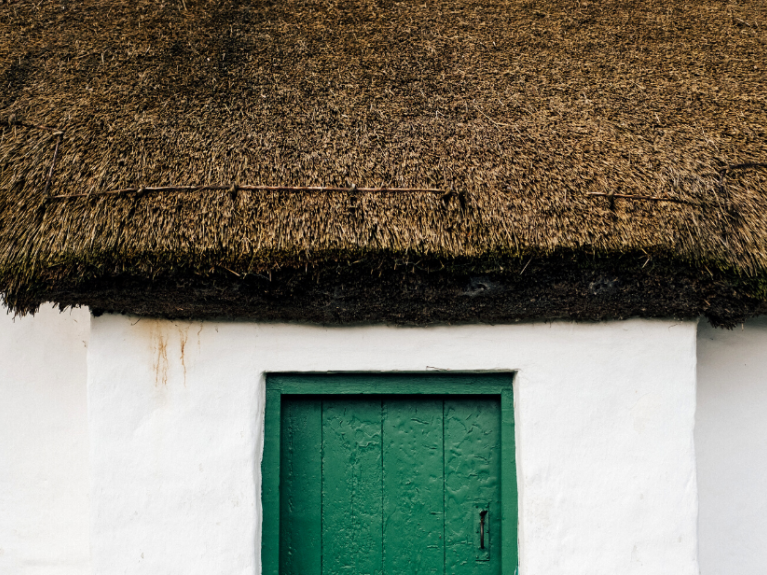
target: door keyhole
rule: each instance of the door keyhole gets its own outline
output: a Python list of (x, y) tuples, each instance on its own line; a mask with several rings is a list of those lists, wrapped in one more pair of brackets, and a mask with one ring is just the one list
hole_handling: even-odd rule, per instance
[(488, 512), (487, 510), (480, 510), (480, 549), (485, 549), (485, 519)]

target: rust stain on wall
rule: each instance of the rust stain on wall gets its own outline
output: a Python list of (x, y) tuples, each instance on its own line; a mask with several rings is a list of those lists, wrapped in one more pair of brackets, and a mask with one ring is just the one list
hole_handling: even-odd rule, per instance
[(169, 365), (167, 353), (167, 341), (163, 336), (161, 328), (157, 329), (154, 325), (150, 328), (152, 346), (157, 354), (153, 366), (155, 373), (155, 385), (162, 383), (163, 386), (167, 385)]
[[(169, 356), (169, 350), (173, 357), (178, 357), (183, 371), (184, 388), (187, 384), (187, 359), (186, 354), (189, 347), (189, 332), (193, 324), (175, 323), (147, 319), (143, 319), (135, 323), (133, 327), (149, 344), (152, 366), (154, 373), (156, 386), (168, 386), (171, 367), (171, 362)], [(174, 328), (178, 331), (178, 338), (179, 351), (175, 351), (176, 342)], [(175, 374), (178, 365), (174, 360), (173, 369)], [(199, 332), (198, 334), (198, 346), (199, 344)]]
[(188, 329), (184, 330), (179, 329), (180, 339), (180, 358), (183, 369), (184, 385), (186, 388), (187, 374), (187, 369), (185, 361), (185, 350), (188, 339), (188, 335), (189, 327), (186, 328)]

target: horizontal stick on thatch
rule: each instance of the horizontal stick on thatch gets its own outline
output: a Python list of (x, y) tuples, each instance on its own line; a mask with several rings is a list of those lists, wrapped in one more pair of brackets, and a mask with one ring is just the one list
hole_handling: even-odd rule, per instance
[(599, 196), (611, 198), (629, 199), (632, 200), (646, 201), (669, 202), (685, 204), (690, 204), (690, 202), (681, 199), (650, 196), (643, 196), (626, 194), (595, 192), (590, 192), (586, 195), (593, 196)]
[(221, 191), (235, 192), (240, 191), (266, 191), (289, 192), (334, 192), (387, 193), (444, 193), (443, 190), (431, 188), (359, 188), (355, 186), (347, 187), (298, 186), (236, 185), (231, 184), (227, 185), (172, 186), (148, 187), (137, 187), (106, 191), (52, 196), (52, 199), (63, 199), (126, 194), (134, 193), (138, 195), (149, 193), (176, 192)]

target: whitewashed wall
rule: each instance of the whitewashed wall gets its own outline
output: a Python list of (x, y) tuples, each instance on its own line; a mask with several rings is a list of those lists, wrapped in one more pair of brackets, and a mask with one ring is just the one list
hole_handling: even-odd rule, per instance
[[(246, 382), (232, 383), (218, 373), (221, 358), (203, 358), (202, 337), (230, 339), (220, 328), (243, 330), (244, 324), (212, 324), (196, 335), (202, 324), (167, 324), (141, 320), (136, 326), (144, 335), (128, 331), (126, 339), (148, 338), (152, 346), (150, 378), (177, 384), (180, 369), (181, 388), (156, 386), (148, 399), (159, 401), (179, 399), (154, 415), (143, 417), (143, 427), (129, 457), (141, 457), (140, 450), (161, 430), (149, 421), (174, 428), (173, 418), (183, 419), (179, 431), (167, 430), (159, 444), (148, 451), (155, 463), (131, 472), (131, 483), (141, 483), (135, 474), (144, 473), (145, 505), (135, 505), (126, 530), (135, 537), (183, 555), (189, 551), (184, 539), (189, 531), (195, 532), (197, 554), (223, 559), (227, 568), (210, 568), (215, 574), (241, 562), (236, 572), (254, 572), (256, 561), (257, 500), (249, 495), (257, 479), (255, 444), (260, 451), (258, 424), (244, 420), (260, 413), (260, 373), (271, 360), (260, 358), (286, 346), (284, 329), (300, 329), (319, 336), (339, 331), (274, 326), (248, 329), (247, 344), (234, 346), (257, 357)], [(85, 310), (61, 313), (45, 307), (37, 316), (17, 319), (0, 314), (0, 574), (90, 574), (88, 534), (88, 450), (85, 382), (89, 316)], [(698, 406), (695, 431), (700, 509), (699, 526), (699, 556), (702, 575), (761, 575), (767, 562), (767, 404), (767, 319), (759, 319), (733, 331), (713, 329), (702, 321), (698, 329)], [(546, 504), (542, 478), (539, 487), (526, 490), (523, 523), (528, 524), (527, 542), (535, 533), (544, 540), (551, 540), (551, 518), (557, 519), (559, 504)], [(184, 475), (195, 458), (192, 450), (173, 455), (173, 445), (187, 446), (197, 439), (201, 446), (197, 473), (206, 476), (204, 461), (227, 468), (235, 455), (238, 473), (193, 481)], [(213, 382), (194, 394), (204, 405), (205, 415), (183, 414), (196, 408), (183, 386), (183, 370), (207, 364)], [(431, 330), (394, 330), (430, 334), (404, 361), (415, 370), (437, 362), (409, 357), (421, 353), (424, 358), (451, 355), (428, 349), (446, 336)], [(460, 328), (465, 331), (491, 329), (490, 338), (506, 340), (479, 354), (478, 361), (525, 338), (523, 328)], [(560, 362), (558, 350), (566, 333), (579, 336), (598, 326), (534, 326), (540, 343), (541, 330), (553, 330), (550, 362)], [(146, 505), (164, 489), (181, 512), (155, 522)], [(250, 530), (230, 544), (223, 537), (208, 538), (225, 524), (215, 516), (228, 517), (230, 529), (247, 524)], [(336, 362), (359, 364), (369, 358), (372, 333), (385, 328), (367, 328), (366, 343), (349, 353), (361, 357)], [(529, 517), (528, 495), (537, 493), (540, 509), (549, 508), (538, 528)], [(532, 573), (551, 566), (527, 553), (529, 544), (523, 543), (524, 571)], [(509, 356), (487, 364), (511, 366), (533, 344), (527, 343), (515, 350), (498, 354)], [(233, 431), (230, 441), (216, 446), (216, 439), (228, 433), (219, 416), (229, 411), (235, 412)], [(272, 362), (288, 370), (289, 349), (282, 349)], [(390, 357), (370, 361), (379, 369), (394, 369), (396, 361)], [(550, 463), (537, 462), (535, 475), (551, 479)], [(596, 353), (616, 353), (637, 333)], [(135, 564), (125, 572), (147, 572), (140, 550)], [(596, 485), (586, 490), (597, 503), (606, 499)], [(553, 554), (547, 560), (567, 562), (575, 559), (574, 554)], [(471, 348), (449, 362), (466, 366)], [(549, 447), (552, 457), (570, 444), (579, 445), (575, 435), (556, 450)], [(193, 347), (184, 346), (184, 363), (180, 364), (181, 331)], [(589, 334), (581, 346), (592, 347), (601, 335)], [(545, 384), (539, 390), (556, 396), (564, 391)], [(199, 525), (184, 525), (186, 518), (209, 517)], [(139, 538), (142, 520), (156, 525)], [(321, 363), (313, 352), (301, 365)], [(226, 491), (235, 492), (229, 505), (221, 505)], [(140, 548), (128, 543), (118, 557)], [(198, 432), (190, 431), (198, 417), (204, 425)], [(456, 342), (474, 339), (472, 334), (461, 333)], [(94, 514), (92, 527), (99, 529), (103, 520)], [(108, 564), (93, 573), (115, 573)], [(574, 389), (560, 377), (555, 386)], [(131, 355), (135, 360), (139, 345), (133, 340)], [(136, 397), (127, 403), (135, 417)], [(166, 534), (157, 534), (157, 525), (165, 525)], [(598, 539), (590, 544), (592, 554), (600, 544)], [(107, 505), (113, 521), (118, 510)], [(162, 487), (157, 483), (169, 478), (174, 481)], [(626, 504), (636, 504), (636, 498), (625, 497)], [(121, 374), (118, 381), (131, 380), (132, 376)], [(158, 344), (162, 333), (166, 355)], [(129, 375), (134, 366), (121, 364)], [(542, 419), (527, 429), (541, 428)], [(283, 334), (272, 339), (272, 329)], [(555, 528), (561, 535), (567, 524)], [(243, 501), (247, 508), (236, 514)], [(181, 527), (181, 535), (169, 534)], [(518, 383), (524, 384), (525, 369)], [(322, 349), (333, 348), (331, 340)], [(137, 387), (148, 388), (146, 380)]]
[(696, 441), (700, 498), (700, 563), (702, 575), (763, 575), (767, 570), (767, 318), (761, 318), (730, 331), (712, 328), (701, 321), (698, 338), (698, 407), (695, 437)]
[(385, 327), (335, 328), (237, 323), (175, 323), (106, 315), (93, 319), (88, 359), (88, 390), (92, 456), (92, 562), (96, 574), (260, 574), (260, 469), (264, 400), (264, 373), (271, 371), (518, 370), (515, 389), (520, 495), (520, 540), (522, 575), (652, 575), (697, 575), (697, 493), (693, 444), (696, 324), (637, 320), (616, 323), (451, 327), (408, 329)]
[(13, 319), (0, 306), (0, 575), (84, 575), (90, 573), (89, 530), (89, 482), (86, 395), (86, 359), (90, 317), (87, 310), (59, 312), (45, 306), (36, 316)]

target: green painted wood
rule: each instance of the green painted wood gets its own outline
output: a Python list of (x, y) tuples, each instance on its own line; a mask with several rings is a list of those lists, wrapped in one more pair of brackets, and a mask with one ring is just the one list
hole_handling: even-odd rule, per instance
[[(445, 482), (446, 550), (445, 559), (446, 573), (457, 575), (487, 575), (501, 573), (501, 507), (500, 502), (501, 442), (501, 408), (499, 398), (495, 397), (448, 397), (445, 401)], [(486, 511), (485, 524), (484, 551), (480, 547), (480, 511)]]
[(502, 521), (501, 529), (502, 539), (502, 574), (507, 575), (515, 575), (518, 571), (518, 498), (516, 468), (515, 428), (512, 387), (509, 386), (501, 392), (501, 446), (502, 452), (501, 477)]
[(383, 511), (384, 517), (383, 540), (383, 571), (387, 574), (410, 574), (415, 575), (443, 573), (444, 564), (443, 425), (443, 402), (440, 397), (428, 398), (397, 397), (383, 400)]
[(509, 373), (483, 374), (422, 373), (418, 374), (360, 374), (272, 374), (269, 379), (269, 388), (285, 394), (353, 394), (357, 395), (374, 394), (378, 395), (389, 394), (429, 395), (458, 394), (466, 395), (473, 394), (499, 394), (510, 386), (512, 378)]
[(281, 412), (281, 394), (279, 390), (270, 389), (267, 382), (265, 418), (264, 425), (266, 431), (264, 439), (264, 451), (262, 459), (262, 492), (261, 496), (263, 511), (262, 536), (262, 571), (264, 575), (279, 575), (280, 567), (280, 555), (279, 551), (280, 533), (280, 476)]
[(280, 498), (280, 574), (318, 575), (322, 574), (322, 498), (321, 487), (322, 471), (321, 452), (322, 448), (321, 403), (318, 398), (286, 396), (282, 403), (281, 439)]
[[(496, 553), (500, 553), (501, 573), (511, 575), (517, 572), (517, 494), (514, 452), (514, 424), (511, 374), (270, 374), (267, 378), (266, 431), (262, 469), (264, 515), (262, 549), (263, 574), (287, 573), (279, 563), (280, 533), (286, 533), (286, 524), (280, 522), (280, 501), (287, 495), (279, 480), (283, 456), (280, 405), (302, 395), (323, 394), (330, 408), (328, 420), (319, 414), (320, 438), (320, 455), (335, 441), (346, 440), (345, 427), (364, 427), (362, 445), (370, 447), (370, 451), (353, 456), (371, 458), (375, 450), (375, 433), (370, 433), (371, 443), (364, 439), (366, 426), (374, 421), (374, 408), (349, 422), (338, 419), (338, 399), (348, 399), (347, 409), (362, 398), (348, 396), (378, 394), (366, 401), (383, 401), (390, 407), (399, 401), (394, 420), (411, 446), (422, 445), (426, 453), (422, 458), (394, 445), (387, 449), (386, 417), (380, 417), (381, 464), (379, 477), (375, 472), (376, 464), (360, 467), (357, 474), (337, 471), (325, 452), (324, 465), (348, 485), (351, 476), (355, 503), (343, 502), (343, 490), (336, 489), (337, 502), (325, 520), (353, 522), (367, 513), (371, 521), (376, 512), (359, 511), (361, 501), (367, 500), (369, 509), (375, 509), (376, 496), (368, 487), (379, 480), (382, 521), (380, 570), (375, 569), (376, 543), (371, 543), (372, 552), (366, 554), (360, 541), (371, 540), (376, 528), (360, 531), (337, 544), (332, 542), (330, 525), (322, 527), (322, 562), (330, 561), (323, 574), (340, 573), (398, 575), (402, 573), (499, 573)], [(448, 499), (462, 499), (455, 477), (465, 474), (467, 482), (475, 481), (480, 491), (489, 485), (482, 473), (472, 474), (456, 454), (469, 451), (481, 452), (485, 445), (472, 430), (488, 428), (484, 418), (492, 417), (484, 402), (488, 400), (498, 408), (498, 395), (500, 399), (500, 449), (491, 448), (500, 464), (500, 512), (488, 511), (488, 535), (490, 548), (486, 558), (475, 548), (470, 562), (460, 554), (460, 549), (475, 547), (466, 542), (473, 537), (478, 545), (478, 513), (486, 498), (484, 494), (466, 523), (464, 506), (452, 505)], [(432, 401), (443, 410), (438, 414), (444, 428), (435, 445), (433, 430), (423, 433), (423, 423), (431, 419), (412, 416), (420, 401)], [(391, 528), (410, 512), (420, 509), (431, 516), (411, 522), (410, 533), (425, 534), (426, 547), (420, 550), (406, 529)], [(389, 450), (400, 469), (412, 467), (410, 479), (388, 481), (390, 488), (385, 487), (386, 454)], [(420, 485), (429, 485), (437, 475), (442, 479), (442, 508), (432, 509), (434, 490)], [(403, 509), (394, 513), (395, 523), (387, 523), (386, 502), (394, 503), (398, 488), (402, 494)], [(333, 563), (328, 557), (343, 554), (342, 546), (359, 558), (352, 561), (346, 559)], [(446, 397), (460, 395), (475, 395), (474, 408), (482, 411), (473, 417), (466, 397)], [(331, 425), (335, 425), (335, 438), (323, 439)], [(350, 458), (353, 450), (331, 448), (337, 455), (346, 452)], [(493, 467), (492, 458), (482, 455), (483, 465)], [(443, 466), (441, 475), (437, 471), (434, 454)], [(404, 552), (393, 556), (395, 546), (403, 546)], [(310, 575), (316, 572), (300, 566), (300, 572)], [(322, 501), (319, 512), (328, 511), (327, 502)], [(441, 530), (433, 519), (441, 515)], [(338, 511), (345, 506), (351, 513), (344, 515)], [(387, 547), (387, 530), (394, 538)], [(302, 538), (294, 533), (289, 536), (295, 542)], [(381, 397), (382, 392), (400, 397)], [(392, 565), (387, 568), (387, 555)]]
[(322, 463), (323, 574), (380, 575), (382, 567), (382, 446), (381, 423), (382, 407), (380, 398), (353, 398), (324, 396), (322, 419), (323, 430)]

